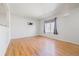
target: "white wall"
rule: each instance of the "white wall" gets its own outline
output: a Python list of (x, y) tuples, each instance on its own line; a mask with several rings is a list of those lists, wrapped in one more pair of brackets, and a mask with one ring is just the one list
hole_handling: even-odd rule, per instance
[(9, 42), (8, 43), (9, 39), (9, 29), (6, 27), (0, 25), (0, 57), (1, 55), (5, 55), (5, 54), (7, 47), (7, 46)]
[[(54, 38), (65, 41), (70, 42), (77, 44), (79, 44), (79, 8), (76, 9), (70, 12), (70, 15), (63, 17), (63, 16), (58, 18), (57, 22), (58, 32), (60, 34), (56, 35), (50, 34), (51, 35), (47, 34), (49, 35), (45, 35), (51, 38)], [(44, 35), (43, 30), (44, 30), (43, 26), (44, 24), (42, 20), (41, 23), (41, 30), (40, 30), (42, 35), (43, 33)]]
[[(0, 14), (0, 23), (1, 25), (8, 26), (8, 20), (6, 19), (6, 15), (5, 14)], [(6, 19), (6, 20), (5, 19)]]
[(10, 41), (9, 34), (9, 13), (10, 11), (8, 9), (7, 4), (0, 4), (0, 56), (1, 56), (5, 55), (8, 45)]
[[(12, 14), (14, 15), (11, 15), (11, 37), (12, 39), (17, 38), (27, 37), (31, 36), (35, 36), (37, 33), (37, 28), (36, 28), (38, 23), (37, 22), (35, 19), (27, 18), (23, 19), (25, 18)], [(28, 25), (27, 22), (33, 22), (33, 25)]]

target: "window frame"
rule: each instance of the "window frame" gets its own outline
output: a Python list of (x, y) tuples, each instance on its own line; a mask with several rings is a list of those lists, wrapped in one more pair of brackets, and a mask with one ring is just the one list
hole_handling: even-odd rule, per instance
[[(57, 35), (58, 34), (57, 29), (57, 21), (56, 23), (57, 18), (56, 17), (52, 20), (49, 20), (44, 22), (44, 33), (47, 34), (52, 34)], [(45, 24), (48, 23), (50, 24), (50, 32), (46, 33), (46, 31)], [(51, 27), (52, 29), (51, 24), (52, 23), (54, 23), (53, 28), (53, 32), (51, 32)]]

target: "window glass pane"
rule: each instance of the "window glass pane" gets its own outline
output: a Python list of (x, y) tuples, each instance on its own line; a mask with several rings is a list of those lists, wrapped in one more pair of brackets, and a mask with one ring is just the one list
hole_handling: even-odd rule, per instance
[(52, 22), (50, 26), (51, 26), (51, 33), (54, 33), (54, 22)]
[(50, 33), (50, 23), (45, 23), (45, 33)]

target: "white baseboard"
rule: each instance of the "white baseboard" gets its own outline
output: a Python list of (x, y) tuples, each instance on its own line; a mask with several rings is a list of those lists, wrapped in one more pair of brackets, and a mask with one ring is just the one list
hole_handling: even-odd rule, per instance
[(59, 40), (71, 43), (79, 45), (79, 42), (77, 42), (70, 40), (72, 41), (64, 39), (55, 37), (53, 36), (46, 35), (42, 34), (43, 36), (47, 36), (49, 38)]

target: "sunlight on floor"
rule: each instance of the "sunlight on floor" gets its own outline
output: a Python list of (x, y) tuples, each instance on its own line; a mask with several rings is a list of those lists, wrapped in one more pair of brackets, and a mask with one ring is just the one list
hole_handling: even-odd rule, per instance
[[(49, 56), (55, 55), (55, 43), (53, 41), (53, 45), (51, 41), (47, 40), (44, 42), (43, 41), (43, 46), (41, 47), (43, 47), (40, 53), (40, 55), (44, 56), (51, 55)], [(51, 54), (51, 52), (52, 52), (52, 53)]]

